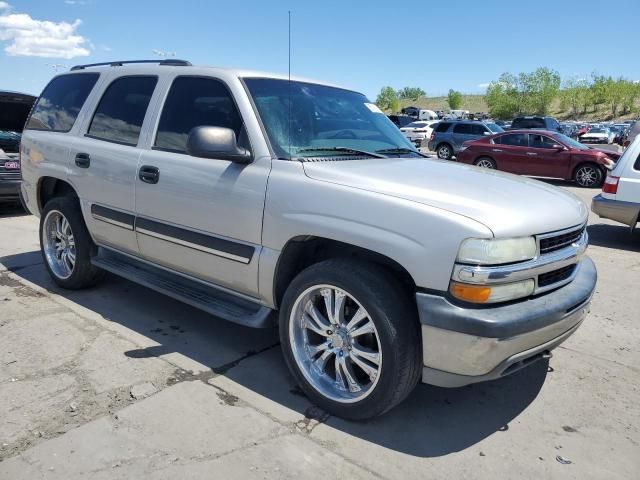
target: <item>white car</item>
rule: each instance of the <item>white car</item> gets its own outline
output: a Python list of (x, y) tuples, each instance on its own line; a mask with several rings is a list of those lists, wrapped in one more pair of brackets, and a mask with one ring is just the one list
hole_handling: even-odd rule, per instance
[(593, 127), (586, 133), (579, 138), (582, 143), (603, 143), (610, 144), (614, 143), (615, 133), (608, 128), (602, 127)]
[(434, 127), (439, 121), (415, 121), (399, 129), (403, 135), (413, 143), (420, 147), (423, 141), (429, 139)]
[(591, 207), (592, 211), (601, 217), (610, 219), (630, 226), (633, 231), (640, 218), (640, 136), (638, 136), (628, 148), (609, 173), (603, 185), (602, 193), (593, 198)]

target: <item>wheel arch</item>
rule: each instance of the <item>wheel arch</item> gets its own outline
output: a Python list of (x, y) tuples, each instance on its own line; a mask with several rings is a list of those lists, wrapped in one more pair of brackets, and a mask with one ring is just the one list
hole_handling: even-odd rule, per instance
[(44, 207), (49, 200), (55, 197), (67, 195), (70, 195), (78, 198), (77, 192), (69, 182), (52, 176), (44, 176), (39, 179), (37, 190), (37, 203), (40, 214)]
[(374, 251), (347, 243), (319, 236), (297, 236), (289, 240), (285, 245), (280, 254), (276, 265), (273, 286), (273, 297), (276, 308), (279, 308), (286, 289), (296, 275), (306, 268), (321, 261), (336, 258), (353, 258), (370, 262), (383, 267), (408, 291), (416, 292), (416, 284), (412, 276), (401, 264), (387, 256)]

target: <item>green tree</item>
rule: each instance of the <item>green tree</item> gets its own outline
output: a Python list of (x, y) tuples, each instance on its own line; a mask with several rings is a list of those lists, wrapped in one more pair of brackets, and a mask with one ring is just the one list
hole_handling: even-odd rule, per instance
[(398, 97), (394, 89), (389, 86), (384, 86), (381, 90), (376, 99), (376, 105), (381, 109), (392, 113), (398, 111)]
[(455, 110), (460, 108), (462, 105), (462, 94), (458, 91), (456, 91), (452, 89), (450, 89), (448, 93), (447, 102), (451, 110)]
[(421, 97), (426, 96), (426, 92), (418, 87), (405, 87), (402, 89), (397, 91), (396, 94), (398, 98), (403, 99), (413, 100), (417, 100)]
[(518, 91), (518, 78), (511, 74), (507, 73), (503, 73), (497, 81), (491, 82), (486, 91), (485, 100), (489, 108), (489, 111), (492, 117), (500, 119), (506, 119), (511, 118), (520, 112), (521, 95)]

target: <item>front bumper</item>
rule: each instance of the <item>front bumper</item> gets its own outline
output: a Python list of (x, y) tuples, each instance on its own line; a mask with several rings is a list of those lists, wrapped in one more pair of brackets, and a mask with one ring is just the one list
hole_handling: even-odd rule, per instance
[(573, 333), (579, 326), (588, 312), (591, 298), (595, 289), (597, 274), (594, 263), (587, 256), (578, 264), (576, 276), (572, 282), (552, 292), (520, 302), (485, 308), (465, 308), (451, 303), (446, 297), (424, 293), (416, 294), (419, 315), (422, 326), (423, 365), (422, 382), (445, 387), (456, 387), (499, 378), (514, 372), (545, 356)]
[(609, 219), (628, 225), (633, 228), (639, 220), (640, 216), (640, 204), (638, 203), (628, 202), (604, 198), (600, 193), (592, 199), (591, 210), (600, 217)]
[(21, 180), (8, 180), (0, 179), (0, 201), (6, 201), (19, 199)]

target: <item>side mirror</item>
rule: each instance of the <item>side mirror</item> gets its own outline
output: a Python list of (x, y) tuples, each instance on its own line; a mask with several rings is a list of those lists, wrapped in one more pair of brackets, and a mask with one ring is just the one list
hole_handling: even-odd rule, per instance
[(484, 131), (483, 134), (483, 135), (488, 136), (492, 135), (493, 133), (488, 131)]
[(229, 160), (236, 163), (246, 164), (250, 163), (253, 159), (250, 151), (242, 147), (238, 147), (235, 132), (231, 129), (222, 127), (206, 126), (193, 127), (189, 134), (187, 142), (187, 153), (192, 156), (206, 158), (225, 160)]
[(564, 146), (559, 144), (554, 144), (553, 143), (552, 148), (557, 150), (560, 151), (566, 150), (568, 149)]

